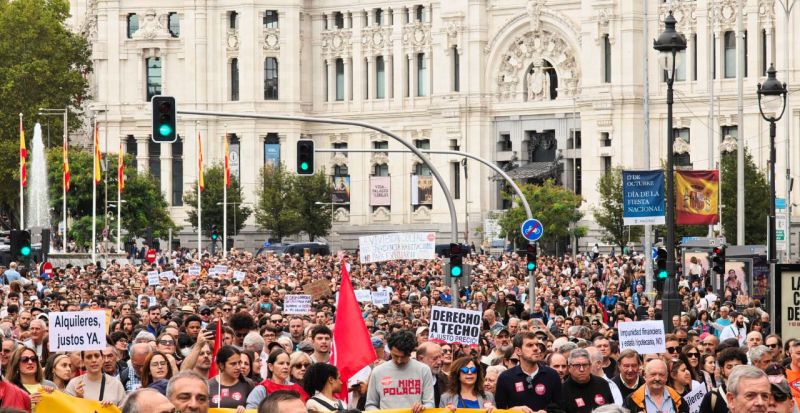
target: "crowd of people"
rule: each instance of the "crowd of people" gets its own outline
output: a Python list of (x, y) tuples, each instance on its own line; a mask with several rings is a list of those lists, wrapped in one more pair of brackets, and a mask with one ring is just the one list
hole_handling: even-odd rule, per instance
[[(536, 271), (536, 301), (530, 309), (524, 258), (512, 253), (495, 256), (472, 253), (464, 259), (473, 269), (455, 292), (443, 279), (445, 265), (442, 259), (361, 264), (356, 255), (322, 256), (259, 255), (233, 250), (225, 257), (186, 251), (163, 252), (154, 264), (113, 262), (56, 268), (52, 275), (39, 275), (14, 263), (0, 270), (0, 333), (2, 337), (0, 403), (3, 412), (32, 411), (47, 393), (57, 392), (119, 406), (123, 412), (207, 412), (210, 406), (264, 412), (357, 411), (402, 408), (418, 413), (426, 408), (508, 409), (530, 413), (646, 412), (651, 413), (794, 412), (800, 399), (800, 341), (774, 334), (769, 315), (757, 300), (729, 302), (730, 292), (712, 290), (703, 276), (681, 279), (682, 313), (669, 321), (663, 354), (642, 354), (619, 345), (618, 326), (620, 322), (661, 319), (661, 301), (657, 293), (646, 292), (642, 256), (586, 254), (540, 257)], [(390, 292), (389, 304), (359, 303), (377, 360), (345, 382), (331, 359), (333, 335), (347, 333), (334, 324), (342, 262), (347, 262), (353, 288)], [(48, 323), (52, 311), (106, 310), (111, 315), (105, 349), (50, 354)], [(434, 306), (451, 306), (453, 301), (482, 315), (482, 329), (477, 346), (429, 340), (429, 317)], [(284, 314), (284, 296), (301, 293), (321, 279), (326, 289), (315, 292), (310, 314)], [(172, 274), (149, 286), (147, 273)], [(218, 330), (221, 343), (215, 354)]]

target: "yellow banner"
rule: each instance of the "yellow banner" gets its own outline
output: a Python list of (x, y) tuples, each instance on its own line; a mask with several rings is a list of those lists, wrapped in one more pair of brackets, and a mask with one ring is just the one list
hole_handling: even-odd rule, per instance
[[(409, 413), (413, 410), (409, 409), (398, 409), (376, 410), (371, 412), (380, 413)], [(456, 409), (456, 413), (485, 413), (486, 409), (470, 409), (460, 408)], [(451, 411), (445, 408), (432, 408), (423, 410), (424, 413), (450, 413)], [(208, 413), (234, 413), (236, 409), (211, 408)], [(512, 413), (512, 410), (496, 409), (492, 413)], [(257, 409), (247, 409), (245, 413), (256, 413)]]
[(60, 391), (54, 391), (50, 393), (43, 392), (41, 400), (33, 409), (33, 413), (82, 413), (86, 412), (101, 413), (120, 413), (120, 409), (114, 405), (103, 407), (100, 402), (74, 397)]

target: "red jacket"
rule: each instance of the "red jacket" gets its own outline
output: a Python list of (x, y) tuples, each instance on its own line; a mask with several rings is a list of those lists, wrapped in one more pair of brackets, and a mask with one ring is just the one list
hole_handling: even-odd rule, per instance
[(27, 393), (11, 383), (10, 383), (5, 380), (0, 380), (0, 407), (8, 407), (21, 409), (27, 412), (31, 412), (31, 404), (30, 397)]

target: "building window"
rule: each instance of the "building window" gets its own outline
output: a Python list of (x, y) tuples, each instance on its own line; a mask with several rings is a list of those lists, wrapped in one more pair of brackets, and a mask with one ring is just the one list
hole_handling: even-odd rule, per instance
[(762, 76), (766, 75), (768, 65), (767, 58), (768, 45), (767, 38), (767, 33), (766, 29), (762, 29), (760, 43), (761, 43), (760, 66)]
[(414, 11), (415, 19), (417, 22), (425, 22), (427, 17), (426, 15), (424, 6), (420, 5), (418, 5), (414, 7)]
[(454, 45), (451, 50), (453, 58), (453, 91), (458, 92), (460, 91), (460, 56), (458, 52), (458, 48)]
[(133, 135), (127, 135), (126, 140), (125, 138), (126, 153), (131, 161), (133, 168), (136, 169), (137, 167), (137, 159), (138, 151), (136, 139)]
[(230, 101), (239, 101), (239, 75), (238, 58), (232, 58), (230, 62)]
[(328, 72), (329, 74), (330, 65), (329, 60), (326, 59), (325, 63), (324, 64), (324, 74), (323, 78), (324, 90), (324, 101), (327, 101), (326, 102), (330, 100), (329, 91), (329, 79)]
[(235, 11), (229, 11), (228, 14), (228, 25), (229, 29), (235, 30), (238, 29), (238, 13)]
[(264, 165), (267, 166), (278, 167), (280, 164), (280, 141), (279, 137), (277, 133), (268, 133), (264, 141)]
[(460, 199), (461, 187), (461, 162), (451, 162), (452, 180), (451, 185), (453, 197), (455, 199)]
[(422, 150), (430, 150), (430, 140), (428, 139), (416, 139), (418, 140), (414, 140), (415, 147)]
[(380, 26), (384, 25), (383, 24), (383, 10), (380, 8), (378, 8), (374, 10), (375, 21), (375, 25)]
[(277, 29), (279, 28), (279, 18), (277, 10), (266, 10), (263, 20), (263, 24), (264, 28)]
[(678, 59), (678, 63), (680, 63), (676, 66), (675, 75), (675, 81), (685, 81), (686, 79), (687, 62), (686, 59), (687, 54), (685, 49), (677, 53), (679, 55)]
[(337, 177), (345, 177), (349, 176), (349, 170), (347, 166), (345, 165), (335, 165), (334, 168), (334, 176)]
[(370, 70), (371, 70), (369, 62), (369, 58), (364, 58), (364, 73), (363, 86), (364, 94), (363, 99), (368, 100), (369, 98), (370, 86), (369, 82), (370, 74)]
[(344, 71), (344, 64), (343, 59), (339, 58), (335, 60), (336, 88), (335, 92), (336, 94), (336, 101), (344, 101), (344, 80), (345, 76)]
[(728, 136), (729, 136), (735, 139), (738, 139), (738, 128), (735, 124), (734, 126), (722, 126), (721, 129), (721, 140), (724, 140)]
[(373, 176), (389, 176), (389, 169), (387, 164), (375, 164), (373, 167)]
[(734, 31), (726, 31), (724, 34), (724, 78), (732, 78), (736, 77), (736, 36)]
[(576, 149), (581, 149), (582, 145), (581, 138), (581, 132), (580, 130), (576, 130), (573, 132), (574, 136), (573, 148)]
[(575, 193), (580, 195), (582, 190), (582, 159), (576, 157), (575, 162)]
[(171, 206), (183, 206), (183, 201), (182, 197), (183, 193), (183, 143), (179, 136), (178, 138), (172, 145), (172, 199)]
[(550, 100), (554, 100), (557, 98), (558, 84), (558, 77), (555, 69), (549, 61), (544, 60), (543, 68), (547, 74), (549, 78), (550, 86)]
[(406, 68), (405, 72), (406, 82), (406, 86), (405, 97), (410, 97), (412, 93), (412, 76), (411, 76), (413, 68), (413, 59), (406, 59)]
[(161, 94), (162, 84), (162, 67), (160, 58), (156, 57), (146, 58), (147, 84), (147, 101), (151, 100), (153, 96)]
[(339, 29), (343, 29), (344, 27), (344, 17), (343, 13), (339, 12), (335, 12), (334, 15), (334, 20), (335, 28)]
[(748, 46), (747, 41), (748, 37), (747, 35), (747, 31), (745, 30), (743, 34), (744, 40), (743, 39), (744, 60), (744, 77), (748, 77)]
[(168, 15), (168, 28), (170, 35), (174, 38), (178, 38), (180, 35), (180, 22), (179, 17), (177, 12), (170, 12)]
[(459, 151), (460, 149), (460, 147), (458, 143), (458, 139), (450, 139), (449, 149), (455, 151)]
[(692, 80), (696, 81), (698, 73), (698, 51), (697, 38), (697, 34), (692, 34), (692, 53), (693, 55)]
[(603, 169), (604, 173), (605, 173), (609, 172), (612, 168), (612, 158), (609, 156), (604, 156), (602, 157), (603, 161)]
[(610, 147), (611, 145), (611, 140), (610, 133), (606, 132), (602, 132), (601, 135), (601, 146), (604, 147)]
[(711, 64), (712, 68), (712, 75), (713, 79), (717, 79), (717, 56), (716, 58), (717, 50), (717, 43), (716, 34), (712, 34), (712, 60)]
[(690, 129), (688, 128), (677, 128), (673, 129), (674, 138), (677, 139), (679, 138), (683, 139), (686, 143), (690, 143)]
[(132, 38), (134, 33), (138, 31), (139, 25), (138, 18), (137, 14), (133, 13), (127, 15), (127, 38)]
[(276, 57), (269, 57), (265, 59), (264, 86), (264, 100), (278, 100), (279, 96), (279, 86), (278, 62)]
[(417, 96), (422, 97), (426, 96), (427, 76), (427, 69), (428, 71), (427, 61), (424, 53), (417, 53)]
[(510, 135), (509, 133), (502, 133), (499, 140), (497, 144), (497, 151), (501, 152), (513, 151), (512, 145), (513, 146)]
[(610, 41), (609, 34), (605, 34), (603, 37), (603, 43), (604, 63), (603, 74), (605, 83), (611, 83), (611, 46)]
[(161, 165), (160, 154), (161, 144), (159, 143), (155, 143), (148, 139), (148, 161), (149, 171), (152, 176), (160, 183), (161, 177)]
[[(340, 149), (345, 150), (348, 148), (348, 144), (345, 142), (339, 142), (337, 143), (333, 143), (332, 145), (333, 149)], [(347, 152), (344, 152), (340, 154), (344, 156), (345, 157), (349, 156)]]
[(383, 56), (377, 56), (375, 59), (375, 64), (376, 76), (375, 83), (376, 93), (375, 97), (378, 99), (385, 99), (385, 64)]
[(388, 150), (388, 141), (374, 141), (372, 144), (373, 149), (380, 150)]

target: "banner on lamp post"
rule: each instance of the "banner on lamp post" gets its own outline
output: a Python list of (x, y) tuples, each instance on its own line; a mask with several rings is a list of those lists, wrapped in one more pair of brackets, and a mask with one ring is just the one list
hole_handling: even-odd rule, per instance
[(623, 207), (623, 225), (665, 225), (664, 190), (664, 174), (662, 170), (653, 171), (622, 171)]

